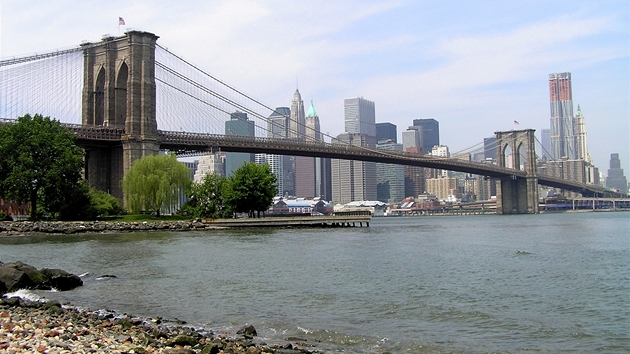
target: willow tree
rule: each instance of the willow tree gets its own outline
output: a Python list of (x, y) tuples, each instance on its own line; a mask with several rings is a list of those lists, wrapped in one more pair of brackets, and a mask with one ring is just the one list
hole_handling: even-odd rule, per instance
[(123, 188), (125, 197), (126, 207), (133, 213), (137, 213), (143, 210), (148, 212), (155, 213), (159, 217), (161, 208), (174, 204), (179, 198), (181, 191), (187, 189), (191, 182), (188, 168), (182, 163), (177, 161), (175, 155), (171, 154), (164, 155), (151, 155), (145, 156), (135, 161), (123, 179)]

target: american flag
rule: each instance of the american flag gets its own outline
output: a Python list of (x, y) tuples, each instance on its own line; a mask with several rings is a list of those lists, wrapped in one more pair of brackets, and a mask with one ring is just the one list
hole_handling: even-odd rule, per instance
[(125, 20), (121, 17), (119, 17), (119, 25), (125, 25)]
[(514, 124), (517, 125), (519, 125), (519, 122), (515, 120), (514, 119)]

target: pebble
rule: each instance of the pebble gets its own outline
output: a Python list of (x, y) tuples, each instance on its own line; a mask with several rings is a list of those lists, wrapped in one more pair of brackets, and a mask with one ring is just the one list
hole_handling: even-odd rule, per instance
[(42, 304), (21, 299), (17, 306), (0, 299), (0, 352), (9, 354), (26, 352), (51, 354), (74, 353), (145, 353), (196, 354), (245, 353), (249, 354), (298, 353), (316, 354), (325, 352), (310, 349), (296, 348), (287, 351), (286, 346), (277, 345), (269, 346), (264, 343), (255, 343), (249, 338), (235, 336), (230, 338), (224, 333), (217, 335), (210, 333), (199, 333), (190, 327), (158, 325), (150, 320), (144, 321), (132, 316), (125, 316), (113, 318), (104, 315), (98, 311), (83, 310), (64, 306), (61, 312), (43, 308)]

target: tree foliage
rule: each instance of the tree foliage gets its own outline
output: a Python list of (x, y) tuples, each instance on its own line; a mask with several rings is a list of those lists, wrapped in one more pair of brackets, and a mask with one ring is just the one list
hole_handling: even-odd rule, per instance
[(228, 181), (224, 176), (218, 175), (214, 174), (206, 174), (200, 183), (193, 183), (188, 192), (188, 200), (184, 206), (183, 211), (196, 218), (223, 218), (228, 217), (232, 214), (231, 207), (224, 202), (224, 192), (227, 186)]
[(118, 215), (124, 212), (123, 211), (122, 207), (118, 199), (117, 199), (109, 193), (91, 188), (89, 192), (89, 195), (92, 207), (96, 216), (101, 216)]
[(254, 163), (246, 163), (234, 172), (233, 176), (229, 178), (225, 191), (224, 199), (226, 204), (230, 205), (235, 212), (248, 213), (250, 217), (254, 217), (256, 211), (259, 217), (261, 211), (265, 211), (273, 204), (273, 197), (277, 194), (278, 188), (276, 181), (276, 177), (272, 172), (268, 164), (258, 165)]
[(191, 182), (188, 169), (183, 163), (178, 162), (174, 154), (167, 154), (165, 155), (153, 155), (145, 156), (135, 161), (123, 179), (123, 188), (125, 197), (126, 205), (132, 212), (136, 213), (143, 210), (149, 212), (156, 213), (159, 218), (162, 208), (174, 203), (178, 200), (179, 196), (180, 190), (188, 188)]
[(31, 213), (31, 219), (36, 220), (40, 215), (38, 211), (57, 215), (66, 207), (65, 214), (69, 217), (71, 213), (78, 210), (72, 208), (68, 209), (71, 203), (77, 202), (76, 196), (83, 190), (79, 183), (83, 166), (84, 151), (75, 145), (75, 136), (57, 121), (38, 114), (31, 116), (27, 114), (18, 118), (15, 124), (0, 124), (0, 196), (19, 203), (30, 203)]

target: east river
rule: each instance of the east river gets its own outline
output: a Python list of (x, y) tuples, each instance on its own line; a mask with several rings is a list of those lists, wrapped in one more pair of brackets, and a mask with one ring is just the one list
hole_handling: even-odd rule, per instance
[[(241, 230), (237, 231), (169, 232), (0, 237), (0, 258), (2, 262), (22, 261), (40, 268), (60, 268), (76, 274), (84, 274), (84, 286), (69, 292), (37, 292), (40, 296), (91, 309), (110, 309), (135, 315), (185, 320), (191, 325), (232, 333), (246, 324), (253, 324), (263, 342), (281, 342), (289, 337), (299, 337), (317, 346), (313, 349), (362, 353), (484, 353), (491, 352), (514, 353), (536, 352), (549, 353), (630, 353), (630, 212), (589, 212), (581, 213), (503, 216), (467, 216), (374, 218), (369, 228)], [(99, 278), (114, 274), (116, 278)]]

